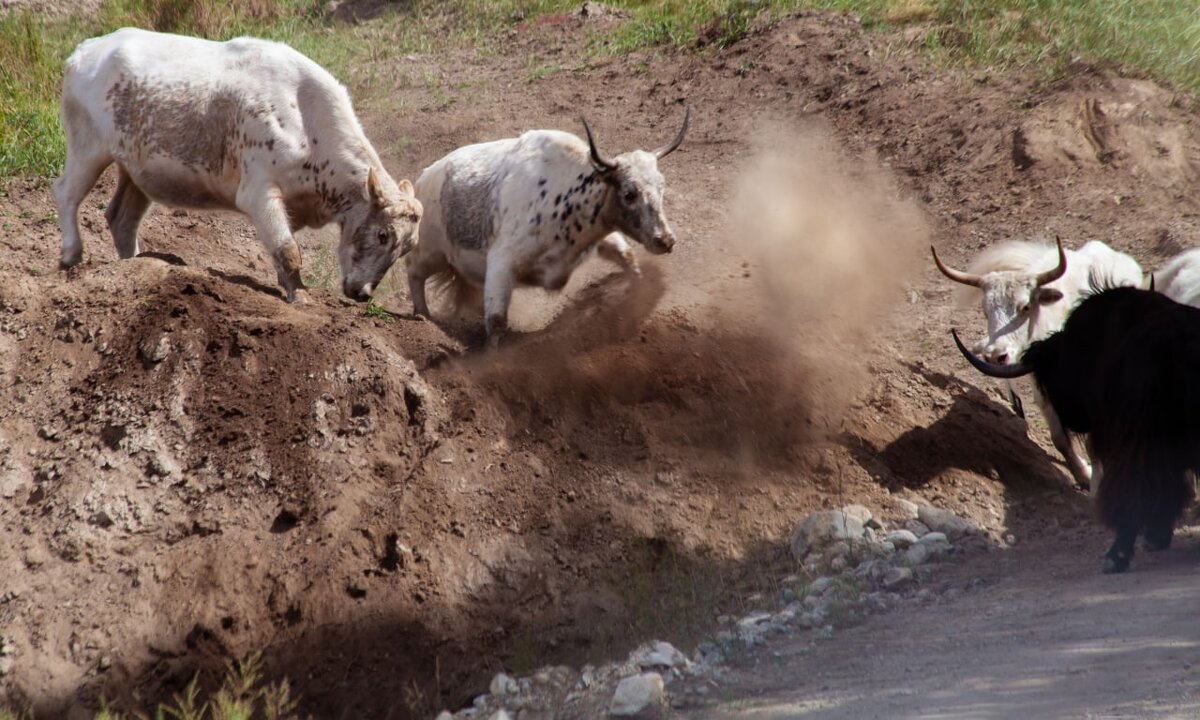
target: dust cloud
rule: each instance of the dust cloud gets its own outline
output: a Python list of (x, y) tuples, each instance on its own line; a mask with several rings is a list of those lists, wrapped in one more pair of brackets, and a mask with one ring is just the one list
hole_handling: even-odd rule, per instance
[[(754, 152), (734, 182), (726, 237), (691, 238), (707, 250), (688, 260), (673, 257), (645, 264), (640, 280), (608, 273), (573, 295), (543, 329), (525, 334), (496, 353), (480, 353), (458, 365), (504, 404), (513, 429), (531, 430), (552, 417), (553, 433), (572, 435), (572, 444), (588, 447), (589, 456), (619, 463), (634, 443), (655, 457), (686, 466), (709, 454), (755, 463), (788, 460), (796, 446), (838, 432), (844, 412), (866, 378), (863, 357), (885, 312), (903, 299), (903, 283), (915, 267), (928, 233), (920, 211), (903, 197), (880, 164), (842, 152), (825, 132), (776, 127), (758, 134)], [(674, 292), (677, 302), (663, 302)]]

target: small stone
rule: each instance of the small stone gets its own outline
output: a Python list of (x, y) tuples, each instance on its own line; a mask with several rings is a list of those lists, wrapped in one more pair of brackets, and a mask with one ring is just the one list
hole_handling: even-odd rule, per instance
[(909, 519), (917, 519), (919, 516), (919, 506), (915, 503), (906, 499), (900, 498), (892, 498), (897, 508)]
[(930, 528), (920, 521), (915, 519), (905, 522), (904, 529), (908, 530), (918, 537), (921, 537), (930, 532)]
[(794, 531), (790, 545), (794, 558), (802, 561), (812, 550), (819, 550), (840, 541), (860, 540), (863, 536), (864, 525), (857, 519), (837, 510), (813, 512)]
[(111, 659), (106, 655), (100, 657), (98, 661), (97, 666), (98, 671), (103, 672), (107, 671), (111, 666)]
[(864, 506), (857, 504), (853, 504), (842, 507), (841, 510), (847, 517), (855, 519), (865, 527), (873, 518), (872, 512)]
[(442, 710), (437, 716), (434, 720), (453, 720), (453, 715), (447, 710)]
[(511, 720), (511, 716), (509, 714), (505, 709), (499, 709), (489, 717), (489, 720)]
[(662, 676), (657, 673), (644, 673), (622, 679), (618, 684), (610, 704), (609, 712), (613, 717), (655, 718), (660, 716), (665, 699), (665, 690)]
[(893, 531), (886, 536), (885, 542), (890, 542), (897, 550), (902, 550), (918, 542), (918, 538), (912, 531), (902, 529)]
[(822, 576), (824, 577), (819, 577), (808, 586), (808, 592), (810, 596), (816, 595), (820, 595), (833, 586), (834, 582), (831, 578)]
[(898, 590), (910, 584), (913, 579), (913, 573), (911, 569), (906, 567), (891, 567), (883, 576), (881, 580), (881, 585), (888, 590)]
[(15, 664), (15, 660), (10, 656), (0, 657), (0, 678), (11, 673)]
[(498, 673), (492, 680), (489, 686), (489, 691), (493, 696), (501, 697), (518, 692), (519, 687), (515, 679), (503, 673)]
[(971, 524), (949, 511), (924, 505), (919, 511), (919, 520), (933, 531), (944, 533), (948, 538), (954, 539), (970, 532)]
[(919, 565), (927, 560), (934, 552), (933, 548), (927, 544), (922, 544), (918, 543), (908, 548), (901, 556), (905, 564), (912, 566)]
[(919, 542), (925, 544), (929, 544), (931, 545), (941, 543), (947, 543), (948, 541), (947, 536), (941, 532), (929, 532), (920, 538)]
[(685, 667), (688, 663), (686, 656), (668, 642), (654, 641), (643, 645), (633, 651), (629, 657), (629, 663), (640, 670), (644, 671), (660, 669), (669, 670), (676, 667)]

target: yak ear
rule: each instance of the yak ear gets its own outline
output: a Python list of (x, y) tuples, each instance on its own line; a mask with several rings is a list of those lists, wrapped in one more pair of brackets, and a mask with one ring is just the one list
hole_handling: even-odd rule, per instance
[(1037, 289), (1037, 301), (1039, 304), (1046, 305), (1057, 302), (1063, 298), (1063, 294), (1060, 290), (1053, 288), (1042, 287)]
[(401, 194), (415, 195), (415, 189), (411, 182), (407, 179), (401, 179), (398, 184), (398, 187)]

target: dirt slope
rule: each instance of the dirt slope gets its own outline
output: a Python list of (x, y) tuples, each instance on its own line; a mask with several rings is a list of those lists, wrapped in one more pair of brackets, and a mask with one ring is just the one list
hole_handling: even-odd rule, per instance
[[(526, 334), (495, 357), (479, 354), (477, 330), (400, 318), (389, 324), (315, 289), (308, 304), (286, 307), (248, 224), (238, 218), (156, 210), (142, 227), (150, 257), (116, 263), (100, 209), (113, 180), (89, 199), (84, 214), (87, 263), (66, 275), (53, 271), (59, 237), (48, 187), (14, 183), (0, 202), (0, 496), (0, 625), (20, 649), (0, 697), (52, 716), (93, 705), (101, 693), (136, 708), (177, 689), (197, 670), (263, 647), (272, 673), (289, 677), (317, 717), (411, 717), (467, 701), (492, 672), (616, 655), (647, 634), (686, 645), (765, 577), (786, 570), (785, 537), (809, 510), (857, 500), (888, 516), (891, 496), (921, 496), (987, 525), (1001, 547), (1006, 536), (1084, 558), (1045, 535), (1046, 522), (1087, 526), (1088, 510), (1068, 484), (1039, 418), (1016, 420), (996, 387), (967, 372), (945, 341), (950, 323), (979, 332), (983, 323), (951, 305), (952, 288), (923, 261), (930, 239), (956, 265), (996, 239), (1057, 232), (1073, 247), (1092, 237), (1132, 252), (1149, 268), (1197, 241), (1197, 121), (1162, 88), (1083, 69), (1059, 86), (1042, 87), (1023, 77), (933, 68), (897, 34), (866, 32), (850, 17), (808, 14), (776, 20), (725, 51), (652, 52), (579, 64), (582, 46), (609, 21), (556, 17), (514, 30), (499, 55), (458, 52), (398, 60), (359, 102), (368, 132), (396, 175), (404, 178), (456, 146), (536, 127), (575, 129), (586, 112), (606, 149), (658, 145), (676, 129), (685, 101), (697, 109), (690, 139), (664, 163), (670, 216), (681, 240), (672, 256), (646, 261), (645, 279), (632, 284), (595, 262), (559, 297), (524, 293), (513, 314)], [(327, 232), (302, 237), (308, 270), (319, 269)], [(384, 302), (407, 310), (402, 290)], [(739, 210), (766, 197), (762, 213)]]

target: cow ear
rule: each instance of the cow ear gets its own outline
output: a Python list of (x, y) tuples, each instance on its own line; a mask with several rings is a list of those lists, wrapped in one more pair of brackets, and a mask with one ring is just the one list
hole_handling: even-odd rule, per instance
[(1038, 289), (1037, 300), (1038, 304), (1047, 305), (1059, 301), (1063, 298), (1063, 294), (1060, 290), (1053, 288), (1043, 287)]
[(401, 179), (398, 184), (398, 187), (401, 194), (415, 195), (415, 189), (411, 182), (407, 179)]
[(384, 196), (377, 176), (373, 168), (370, 168), (368, 172), (367, 184), (369, 197), (373, 206), (378, 207), (385, 207), (388, 203)]

